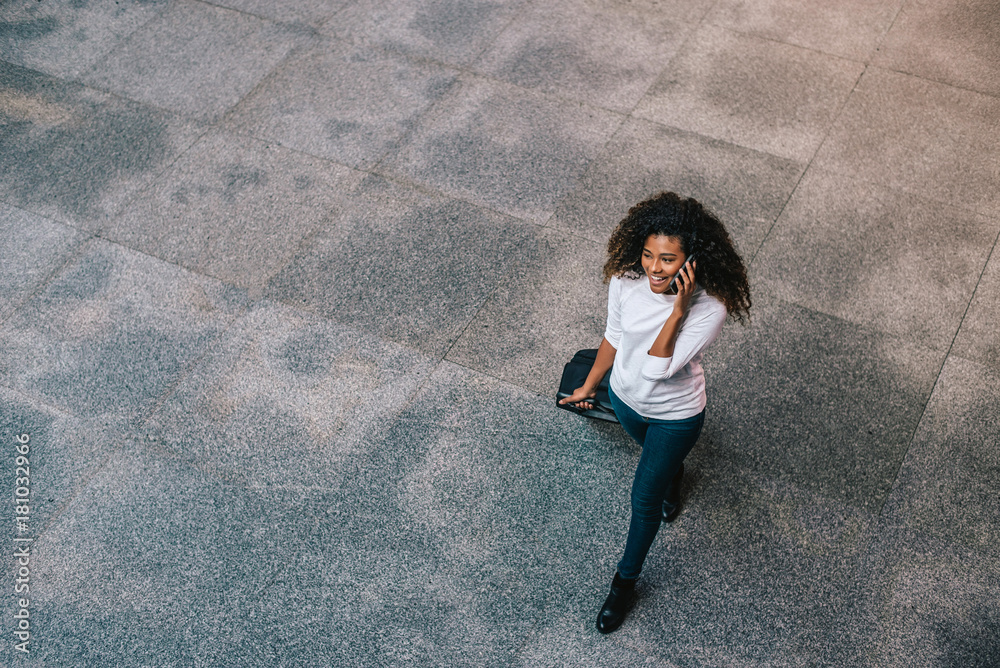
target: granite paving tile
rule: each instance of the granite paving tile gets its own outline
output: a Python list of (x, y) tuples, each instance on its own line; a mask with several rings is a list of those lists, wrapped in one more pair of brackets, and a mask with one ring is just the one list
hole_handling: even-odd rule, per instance
[(1000, 527), (996, 521), (1000, 514), (1000, 456), (996, 448), (1000, 438), (1000, 371), (951, 355), (945, 364), (899, 473), (896, 483), (883, 511), (887, 523), (947, 541), (959, 548), (971, 549), (1000, 560)]
[[(347, 605), (354, 628), (363, 629), (351, 650), (356, 662), (366, 664), (378, 655), (388, 664), (445, 665), (512, 665), (519, 649), (543, 624), (550, 608), (556, 612), (578, 584), (568, 573), (590, 569), (605, 575), (596, 563), (602, 555), (586, 554), (586, 566), (567, 564), (549, 557), (573, 551), (566, 544), (546, 545), (547, 527), (556, 518), (567, 528), (560, 537), (568, 542), (593, 533), (590, 519), (610, 487), (625, 499), (636, 452), (622, 435), (608, 435), (608, 425), (597, 425), (554, 407), (551, 401), (446, 362), (433, 373), (430, 381), (394, 425), (386, 429), (373, 449), (356, 460), (356, 470), (346, 480), (342, 493), (357, 500), (350, 527), (343, 529), (352, 544), (350, 564), (339, 566), (342, 550), (334, 548), (322, 581), (308, 594), (316, 605), (340, 586), (329, 581), (346, 574), (362, 603)], [(626, 510), (616, 503), (617, 516)]]
[(83, 78), (86, 83), (141, 101), (207, 121), (215, 120), (232, 107), (278, 64), (293, 47), (307, 43), (310, 36), (305, 29), (266, 20), (247, 14), (191, 0), (179, 0), (170, 3), (165, 11), (138, 30), (90, 70)]
[[(1000, 228), (999, 220), (955, 207), (833, 173), (811, 168), (796, 190), (753, 263), (760, 286), (784, 300), (896, 336), (911, 339), (936, 350), (949, 350)], [(947, 243), (942, 243), (942, 230), (947, 230)]]
[(81, 418), (101, 417), (134, 419), (146, 411), (244, 308), (245, 293), (139, 253), (96, 239), (82, 253), (0, 328), (0, 375), (13, 388)]
[(714, 4), (704, 20), (710, 24), (859, 61), (867, 62), (897, 17), (904, 0), (849, 0), (833, 3), (804, 3), (793, 0), (722, 0)]
[(1000, 332), (996, 325), (1000, 320), (1000, 253), (995, 245), (989, 261), (977, 287), (952, 348), (952, 354), (1000, 369)]
[(898, 668), (915, 665), (939, 667), (965, 666), (983, 668), (996, 665), (996, 649), (1000, 644), (1000, 560), (914, 531), (883, 528), (857, 578), (867, 586), (860, 613), (849, 624), (871, 638), (868, 653), (871, 666)]
[(629, 119), (607, 145), (601, 155), (593, 161), (576, 188), (563, 198), (546, 225), (566, 230), (603, 244), (631, 206), (662, 191), (674, 191), (684, 196), (695, 197), (720, 217), (748, 262), (761, 243), (790, 196), (805, 168), (804, 164), (643, 120)]
[(750, 326), (728, 325), (704, 357), (708, 400), (708, 417), (701, 439), (703, 454), (710, 460), (729, 460), (752, 474), (761, 474), (867, 511), (876, 511), (886, 499), (945, 356), (910, 338), (900, 338), (776, 299), (762, 290), (756, 290)]
[(104, 236), (133, 248), (256, 292), (291, 259), (304, 237), (337, 215), (347, 193), (356, 187), (364, 175), (345, 167), (258, 140), (215, 130), (200, 141), (155, 182), (147, 192), (104, 229)]
[[(82, 419), (71, 416), (10, 390), (0, 387), (0, 434), (10, 473), (4, 477), (4, 492), (11, 499), (27, 499), (28, 515), (17, 513), (13, 503), (6, 503), (3, 519), (8, 538), (37, 538), (104, 463), (105, 459), (120, 450), (127, 433), (123, 422), (113, 419)], [(18, 454), (25, 456), (24, 471), (14, 471)], [(23, 487), (28, 494), (15, 494), (16, 490)], [(15, 453), (15, 446), (27, 446)], [(11, 539), (10, 545), (17, 547)]]
[(578, 349), (598, 347), (605, 329), (607, 290), (601, 279), (601, 268), (605, 259), (603, 246), (561, 231), (546, 230), (537, 237), (538, 248), (531, 254), (532, 263), (520, 266), (516, 273), (504, 279), (449, 352), (446, 359), (553, 398), (565, 364)]
[(260, 494), (220, 483), (211, 476), (130, 444), (125, 451), (108, 457), (104, 466), (52, 527), (32, 545), (32, 622), (36, 640), (27, 665), (209, 666), (214, 665), (277, 665), (281, 658), (273, 652), (272, 640), (280, 630), (268, 622), (259, 606), (260, 592), (275, 582), (281, 572), (321, 550), (337, 528), (320, 522), (312, 509), (323, 507), (322, 496), (305, 499), (299, 494)]
[(0, 275), (0, 323), (9, 318), (18, 306), (47, 280), (65, 262), (69, 259), (73, 252), (86, 238), (85, 233), (0, 202), (0, 248), (4, 248), (3, 271)]
[[(859, 665), (854, 659), (863, 652), (863, 636), (837, 623), (854, 615), (865, 585), (855, 578), (871, 539), (872, 516), (855, 508), (735, 466), (705, 465), (696, 459), (688, 464), (698, 482), (684, 511), (672, 525), (662, 525), (640, 577), (639, 600), (625, 625), (616, 633), (621, 643), (680, 666), (748, 666)], [(591, 603), (595, 614), (602, 600)]]
[(165, 10), (168, 4), (165, 0), (49, 0), (9, 0), (0, 5), (0, 56), (3, 60), (61, 77), (71, 79), (82, 74), (110, 51), (135, 30)]
[(458, 87), (440, 104), (441, 112), (424, 118), (402, 148), (388, 156), (378, 169), (386, 174), (405, 177), (439, 189), (447, 194), (487, 206), (508, 214), (540, 222), (551, 214), (556, 202), (572, 189), (590, 161), (595, 158), (623, 119), (619, 115), (546, 96), (502, 83), (463, 76)]
[(435, 64), (417, 63), (372, 49), (323, 39), (313, 47), (291, 57), (236, 108), (226, 121), (264, 139), (279, 141), (282, 145), (359, 168), (370, 168), (408, 131), (423, 112), (450, 89), (458, 72)]
[(861, 179), (993, 215), (1000, 213), (1000, 102), (994, 97), (933, 82), (907, 75), (871, 67), (861, 79), (816, 156), (814, 166), (856, 176)]
[(538, 3), (521, 14), (497, 39), (488, 50), (472, 67), (479, 72), (520, 85), (622, 112), (632, 109), (680, 47), (690, 27), (679, 22), (668, 12), (637, 14), (618, 11), (615, 5), (602, 9), (592, 4), (567, 1)]
[(622, 13), (628, 13), (640, 16), (660, 17), (669, 16), (678, 21), (690, 24), (698, 24), (711, 8), (711, 3), (707, 3), (700, 0), (569, 0), (568, 4), (591, 10), (611, 10)]
[(458, 65), (467, 65), (486, 49), (499, 34), (518, 14), (526, 0), (357, 0), (324, 24), (323, 31), (335, 36), (412, 56), (434, 59), (441, 62)]
[(212, 0), (212, 4), (237, 10), (264, 18), (290, 23), (299, 23), (312, 27), (317, 27), (348, 5), (351, 4), (351, 0), (297, 0), (293, 2), (273, 2), (269, 0)]
[(373, 333), (386, 340), (399, 342), (440, 360), (503, 278), (520, 270), (536, 247), (536, 227), (470, 204), (427, 193), (375, 176), (366, 179), (335, 224), (327, 225), (305, 243), (295, 258), (269, 283), (267, 295), (294, 306), (304, 306), (328, 318)]
[(0, 61), (0, 190), (0, 197), (8, 203), (87, 230), (93, 230), (118, 213), (130, 198), (164, 169), (203, 133), (205, 129), (171, 114)]
[(835, 117), (864, 69), (863, 64), (793, 46), (733, 32), (704, 24), (689, 40), (689, 45), (672, 62), (632, 113), (637, 116), (794, 160), (807, 161), (815, 154)]
[(994, 95), (1000, 95), (1000, 52), (996, 47), (1000, 34), (1000, 20), (995, 3), (988, 0), (967, 0), (959, 2), (939, 0), (912, 0), (905, 3), (873, 61), (880, 67), (900, 71), (963, 88), (967, 88)]
[(285, 306), (264, 301), (235, 323), (143, 427), (149, 441), (229, 482), (250, 487), (298, 489), (338, 489), (346, 460), (362, 452), (404, 406), (432, 369), (432, 362), (409, 350)]

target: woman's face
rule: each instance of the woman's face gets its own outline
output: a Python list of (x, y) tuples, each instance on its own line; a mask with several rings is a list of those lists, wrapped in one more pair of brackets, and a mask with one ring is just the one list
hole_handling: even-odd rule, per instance
[(643, 248), (641, 264), (644, 271), (648, 278), (651, 290), (655, 293), (665, 293), (670, 281), (681, 268), (686, 260), (686, 256), (682, 249), (680, 238), (662, 235), (650, 235), (646, 240)]

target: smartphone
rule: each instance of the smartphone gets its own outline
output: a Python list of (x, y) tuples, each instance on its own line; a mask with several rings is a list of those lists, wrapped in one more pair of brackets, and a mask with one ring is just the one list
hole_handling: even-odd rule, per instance
[[(677, 293), (676, 282), (677, 278), (680, 274), (680, 270), (671, 280), (667, 287), (665, 293), (673, 295)], [(682, 271), (684, 266), (686, 266), (695, 260), (696, 254), (692, 254), (688, 256), (684, 264), (681, 269)]]

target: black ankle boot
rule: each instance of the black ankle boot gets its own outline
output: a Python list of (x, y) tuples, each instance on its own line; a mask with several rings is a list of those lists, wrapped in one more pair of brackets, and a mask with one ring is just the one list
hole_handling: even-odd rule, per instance
[(662, 520), (668, 523), (674, 521), (679, 513), (681, 508), (680, 497), (681, 484), (684, 470), (683, 462), (675, 475), (668, 490), (667, 496), (662, 505)]
[(620, 627), (632, 605), (635, 598), (635, 585), (636, 579), (623, 579), (616, 570), (610, 591), (599, 613), (596, 624), (598, 630), (605, 634), (613, 632)]

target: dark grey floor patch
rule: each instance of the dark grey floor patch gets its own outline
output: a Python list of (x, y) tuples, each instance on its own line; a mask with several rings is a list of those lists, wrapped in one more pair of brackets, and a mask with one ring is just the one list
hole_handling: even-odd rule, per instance
[[(14, 503), (8, 504), (3, 517), (7, 533), (20, 538), (37, 538), (94, 473), (103, 466), (106, 459), (120, 449), (126, 436), (125, 426), (120, 421), (104, 419), (77, 419), (6, 389), (0, 387), (0, 435), (10, 457), (11, 469), (8, 490), (12, 497), (15, 489), (23, 487), (28, 493), (17, 497), (27, 499), (29, 512), (26, 517), (15, 512)], [(15, 472), (15, 460), (18, 454), (25, 456), (24, 471)], [(27, 446), (15, 453), (16, 444)]]
[(84, 80), (97, 87), (116, 92), (128, 97), (208, 121), (217, 119), (246, 95), (293, 47), (308, 41), (308, 31), (262, 19), (246, 14), (190, 0), (179, 0), (170, 4), (163, 13), (137, 31), (87, 73)]
[(0, 371), (14, 387), (31, 396), (38, 396), (80, 417), (114, 416), (135, 417), (147, 409), (243, 308), (244, 293), (159, 261), (104, 242), (93, 242), (87, 251), (0, 329)]
[(863, 62), (867, 62), (896, 17), (904, 0), (892, 0), (874, 3), (867, 0), (846, 0), (834, 3), (804, 3), (793, 0), (781, 0), (758, 3), (735, 0), (723, 0), (714, 4), (705, 19), (707, 23), (781, 42), (796, 45)]
[(863, 614), (858, 615), (852, 626), (859, 627), (871, 638), (871, 666), (883, 666), (895, 663), (948, 668), (963, 666), (990, 668), (996, 665), (996, 648), (1000, 646), (1000, 561), (960, 546), (942, 542), (926, 534), (885, 528), (880, 534), (857, 578), (866, 585), (868, 592), (862, 600)]
[(502, 282), (448, 353), (447, 359), (553, 398), (564, 366), (578, 349), (598, 347), (604, 332), (606, 317), (607, 289), (600, 277), (605, 252), (602, 246), (560, 231), (546, 230), (537, 239), (537, 247), (526, 262)]
[[(447, 363), (434, 372), (430, 383), (365, 457), (357, 459), (355, 472), (345, 481), (344, 493), (358, 499), (349, 534), (354, 555), (348, 574), (359, 572), (355, 582), (368, 605), (350, 607), (359, 612), (358, 629), (381, 628), (380, 632), (362, 632), (369, 657), (393, 636), (411, 639), (409, 645), (385, 651), (405, 662), (403, 652), (425, 657), (421, 663), (466, 665), (462, 647), (472, 647), (476, 665), (511, 665), (519, 649), (550, 615), (560, 615), (580, 585), (576, 573), (607, 575), (614, 531), (626, 523), (627, 486), (636, 453), (625, 438), (551, 406), (549, 401)], [(580, 544), (599, 546), (584, 555), (577, 549)]]
[[(754, 271), (760, 278), (758, 285), (782, 299), (942, 351), (949, 350), (1000, 228), (998, 221), (962, 209), (832, 173), (811, 169), (801, 182), (754, 261)], [(948, 243), (939, 243), (942, 229), (947, 229)]]
[(0, 202), (0, 248), (4, 248), (3, 271), (0, 275), (0, 322), (8, 318), (21, 303), (67, 260), (72, 251), (87, 237), (81, 232)]
[(864, 68), (863, 64), (706, 25), (699, 28), (688, 42), (691, 46), (672, 61), (659, 80), (636, 107), (634, 115), (776, 155), (803, 162), (811, 159)]
[(431, 58), (448, 63), (467, 64), (483, 51), (513, 17), (521, 6), (525, 4), (524, 0), (363, 0), (354, 3), (324, 25), (324, 30), (339, 37), (346, 37), (356, 42), (368, 44), (414, 56)]
[(870, 511), (877, 510), (887, 496), (945, 355), (910, 340), (898, 338), (756, 293), (752, 324), (746, 327), (729, 323), (718, 340), (706, 353), (704, 362), (708, 397), (708, 417), (701, 439), (701, 453), (709, 467), (715, 459), (732, 462), (751, 472), (794, 483), (804, 489)]
[(945, 365), (902, 466), (895, 487), (883, 514), (889, 522), (1000, 558), (1000, 529), (996, 521), (1000, 514), (1000, 454), (996, 448), (1000, 438), (1000, 371), (952, 356)]
[(356, 187), (363, 175), (345, 167), (254, 139), (217, 131), (207, 135), (165, 173), (143, 198), (138, 199), (109, 226), (104, 235), (118, 242), (231, 283), (257, 290), (288, 261), (305, 236), (336, 215), (347, 193)]
[(319, 497), (264, 495), (224, 485), (206, 474), (132, 448), (112, 457), (52, 527), (33, 546), (32, 628), (38, 636), (30, 659), (44, 665), (224, 665), (234, 658), (253, 665), (273, 665), (278, 659), (270, 645), (276, 628), (263, 624), (264, 615), (258, 604), (260, 592), (275, 582), (280, 573), (322, 550), (335, 534), (335, 526), (322, 524), (312, 509), (324, 506)]
[(399, 342), (440, 358), (499, 283), (508, 274), (518, 272), (533, 249), (534, 226), (461, 202), (424, 193), (377, 177), (369, 177), (351, 200), (343, 216), (308, 240), (294, 260), (270, 283), (269, 296), (294, 305), (305, 305), (323, 315), (352, 327), (363, 328), (391, 341)]
[(995, 3), (990, 0), (970, 0), (963, 2), (939, 2), (905, 3), (873, 61), (878, 66), (994, 95), (1000, 94), (1000, 54), (996, 47), (1000, 34), (1000, 19), (997, 15)]
[(561, 228), (603, 244), (631, 206), (662, 191), (674, 191), (684, 196), (696, 198), (719, 216), (748, 262), (757, 249), (790, 196), (805, 168), (804, 164), (645, 121), (629, 119), (590, 166), (577, 187), (563, 198), (547, 225)]
[(231, 482), (253, 487), (300, 489), (338, 489), (346, 461), (366, 451), (372, 441), (404, 406), (431, 369), (431, 361), (404, 349), (291, 308), (264, 302), (230, 328), (223, 338), (147, 423), (146, 432), (157, 444)]
[(996, 325), (1000, 320), (1000, 252), (994, 247), (991, 258), (973, 296), (952, 349), (953, 354), (1000, 369), (1000, 329)]
[(738, 467), (704, 464), (696, 460), (686, 466), (694, 486), (685, 490), (685, 508), (675, 523), (662, 525), (643, 570), (639, 600), (625, 627), (618, 632), (623, 643), (681, 666), (716, 665), (800, 666), (805, 665), (856, 665), (859, 637), (849, 629), (837, 632), (837, 622), (854, 614), (857, 600), (865, 588), (855, 577), (871, 538), (872, 515), (770, 478), (766, 474), (754, 475)]
[(29, 210), (88, 229), (96, 228), (119, 211), (127, 200), (192, 143), (203, 130), (172, 115), (62, 81), (0, 61), (0, 118), (4, 123), (0, 136), (0, 194), (6, 201)]
[(862, 77), (816, 156), (813, 165), (912, 193), (996, 216), (1000, 211), (1000, 173), (995, 158), (1000, 150), (1000, 133), (996, 132), (996, 119), (1000, 117), (1000, 99), (906, 75), (871, 67)]
[(288, 147), (359, 168), (371, 167), (406, 133), (425, 110), (448, 91), (457, 76), (456, 71), (429, 64), (417, 64), (398, 57), (385, 55), (366, 47), (354, 47), (324, 39), (313, 48), (290, 58), (270, 77), (239, 105), (227, 121), (261, 138), (277, 141)]
[(409, 141), (397, 152), (390, 154), (378, 170), (401, 175), (433, 186), (447, 193), (485, 205), (509, 214), (541, 222), (551, 214), (557, 200), (571, 189), (588, 164), (598, 153), (621, 120), (617, 115), (546, 97), (507, 85), (467, 77), (456, 92), (448, 98), (447, 111), (421, 123)]
[(542, 3), (529, 10), (510, 25), (474, 65), (474, 69), (519, 85), (538, 89), (627, 113), (642, 96), (681, 45), (688, 28), (668, 14), (636, 15), (611, 9), (600, 11), (573, 3)]
[(164, 10), (168, 4), (165, 0), (120, 0), (114, 1), (46, 0), (7, 0), (0, 8), (0, 59), (64, 78), (73, 78), (80, 75), (114, 48), (122, 39)]

